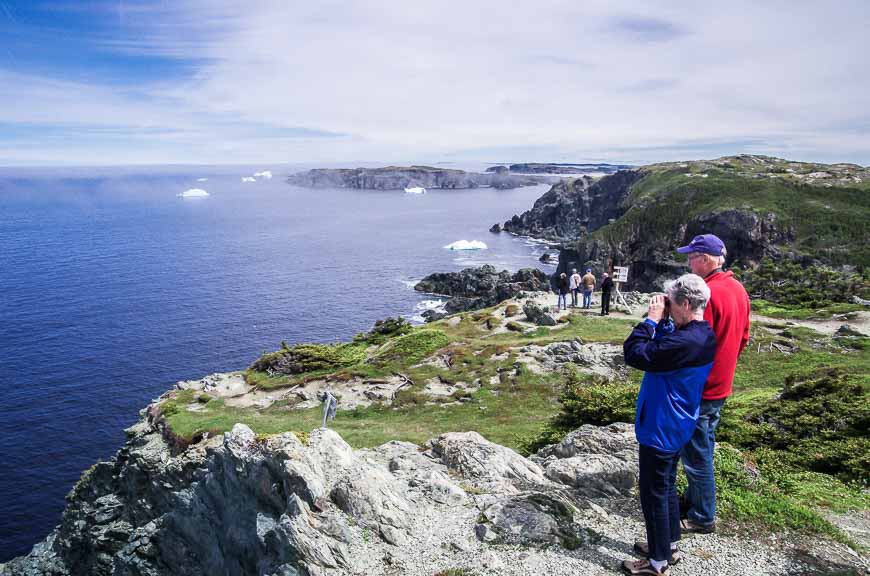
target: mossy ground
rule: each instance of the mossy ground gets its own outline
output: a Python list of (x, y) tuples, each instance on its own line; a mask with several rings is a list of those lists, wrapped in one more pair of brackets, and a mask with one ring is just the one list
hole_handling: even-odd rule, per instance
[[(331, 370), (331, 378), (377, 378), (400, 372), (414, 383), (400, 392), (391, 406), (376, 405), (340, 412), (330, 425), (354, 447), (374, 447), (392, 439), (421, 443), (444, 432), (475, 430), (493, 441), (524, 452), (543, 443), (556, 441), (566, 432), (584, 423), (602, 424), (614, 421), (633, 421), (634, 403), (641, 374), (633, 370), (626, 380), (610, 381), (571, 370), (537, 375), (515, 361), (518, 347), (582, 338), (586, 342), (622, 343), (635, 320), (571, 313), (568, 322), (552, 329), (499, 330), (492, 318), (504, 320), (503, 306), (394, 333), (367, 347), (363, 360)], [(866, 457), (870, 379), (870, 351), (865, 347), (852, 347), (807, 328), (754, 324), (750, 343), (740, 360), (734, 382), (734, 394), (727, 402), (719, 432), (721, 442), (717, 464), (720, 512), (724, 519), (826, 534), (845, 541), (845, 535), (829, 523), (818, 510), (844, 511), (870, 508), (870, 498), (860, 491), (870, 483)], [(181, 391), (163, 403), (162, 410), (173, 433), (188, 440), (206, 431), (219, 434), (241, 421), (260, 434), (309, 430), (321, 425), (321, 409), (298, 410), (280, 401), (265, 409), (229, 407), (220, 399)], [(425, 380), (435, 377), (447, 382), (480, 382), (481, 388), (435, 402), (422, 392)], [(262, 387), (285, 387), (303, 379), (324, 376), (324, 371), (274, 377), (249, 369), (246, 378)], [(790, 404), (779, 398), (787, 384), (807, 387), (804, 395)], [(420, 361), (438, 355), (448, 364)], [(197, 412), (184, 409), (193, 402), (201, 405)]]

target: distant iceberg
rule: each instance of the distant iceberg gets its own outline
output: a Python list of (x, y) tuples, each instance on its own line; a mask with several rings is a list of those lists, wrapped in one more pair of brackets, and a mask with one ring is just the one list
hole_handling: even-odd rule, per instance
[(266, 179), (270, 179), (274, 176), (273, 175), (271, 171), (264, 171), (260, 172), (257, 172), (253, 175), (255, 178), (258, 177)]
[(202, 177), (204, 178), (199, 178), (198, 177), (197, 182), (203, 182), (208, 181), (208, 178)]
[(242, 177), (241, 180), (243, 182), (256, 182), (256, 179), (257, 178), (245, 176), (247, 177)]
[(181, 193), (177, 194), (178, 197), (187, 198), (204, 198), (209, 196), (208, 192), (202, 189), (198, 188), (192, 188), (194, 189), (189, 189)]
[(408, 187), (404, 188), (404, 192), (407, 194), (424, 194), (426, 193), (426, 189), (422, 187), (416, 186), (418, 187)]
[(443, 247), (446, 249), (453, 250), (483, 250), (488, 248), (484, 242), (477, 240), (468, 241), (466, 240), (459, 240)]

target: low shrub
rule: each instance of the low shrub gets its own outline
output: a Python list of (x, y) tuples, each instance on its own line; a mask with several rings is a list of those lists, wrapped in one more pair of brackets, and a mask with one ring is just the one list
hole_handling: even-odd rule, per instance
[(520, 311), (520, 307), (515, 304), (510, 304), (506, 306), (504, 313), (505, 317), (512, 317), (518, 315)]
[(450, 339), (443, 331), (430, 329), (421, 329), (391, 340), (384, 347), (370, 362), (377, 366), (384, 366), (390, 363), (400, 361), (404, 364), (413, 364), (419, 362), (431, 354), (450, 343)]
[(506, 328), (511, 331), (518, 332), (522, 333), (525, 329), (523, 326), (515, 322), (511, 321), (510, 321), (506, 324)]
[(861, 273), (850, 273), (821, 266), (803, 266), (786, 259), (775, 261), (768, 258), (763, 260), (757, 267), (739, 274), (748, 293), (754, 298), (760, 298), (770, 303), (813, 308), (828, 306), (835, 303), (852, 303), (853, 297), (857, 296), (864, 299), (870, 299), (870, 281), (866, 271)]
[(310, 344), (306, 343), (290, 347), (284, 346), (278, 351), (264, 354), (251, 365), (251, 369), (260, 372), (284, 374), (301, 374), (309, 372), (328, 370), (335, 370), (361, 362), (365, 359), (365, 353), (366, 345), (358, 343), (342, 344)]
[(376, 321), (373, 327), (369, 332), (357, 334), (353, 340), (356, 343), (361, 343), (371, 345), (381, 345), (391, 338), (412, 332), (413, 327), (405, 318), (401, 317), (392, 318), (392, 316), (385, 319)]
[(788, 377), (780, 395), (750, 410), (740, 418), (723, 410), (723, 420), (718, 433), (719, 438), (745, 449), (760, 449), (775, 450), (778, 457), (797, 469), (831, 474), (846, 482), (870, 483), (870, 439), (866, 436), (870, 425), (870, 397), (867, 385), (854, 375), (837, 369), (827, 369), (800, 378)]

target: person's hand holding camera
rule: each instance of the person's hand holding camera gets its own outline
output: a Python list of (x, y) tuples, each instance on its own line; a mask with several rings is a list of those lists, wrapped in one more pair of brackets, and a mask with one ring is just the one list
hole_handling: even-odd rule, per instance
[(662, 295), (653, 295), (650, 299), (647, 317), (657, 323), (660, 322), (665, 315), (666, 309), (666, 296)]

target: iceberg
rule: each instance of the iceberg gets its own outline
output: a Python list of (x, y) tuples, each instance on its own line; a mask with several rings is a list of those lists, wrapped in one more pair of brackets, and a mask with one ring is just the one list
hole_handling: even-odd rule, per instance
[(256, 178), (258, 177), (266, 179), (271, 179), (273, 176), (272, 172), (267, 170), (268, 171), (256, 172), (252, 175)]
[(482, 250), (487, 249), (487, 245), (484, 242), (477, 240), (468, 241), (463, 239), (444, 246), (445, 249), (454, 250)]
[(416, 187), (404, 188), (404, 192), (407, 194), (424, 194), (426, 193), (426, 189), (422, 187), (418, 186)]
[(209, 193), (203, 189), (197, 188), (192, 188), (194, 189), (189, 189), (181, 193), (177, 194), (178, 197), (187, 198), (201, 198), (208, 197)]
[(241, 180), (243, 182), (255, 182), (257, 178), (245, 176), (247, 177), (242, 177)]

